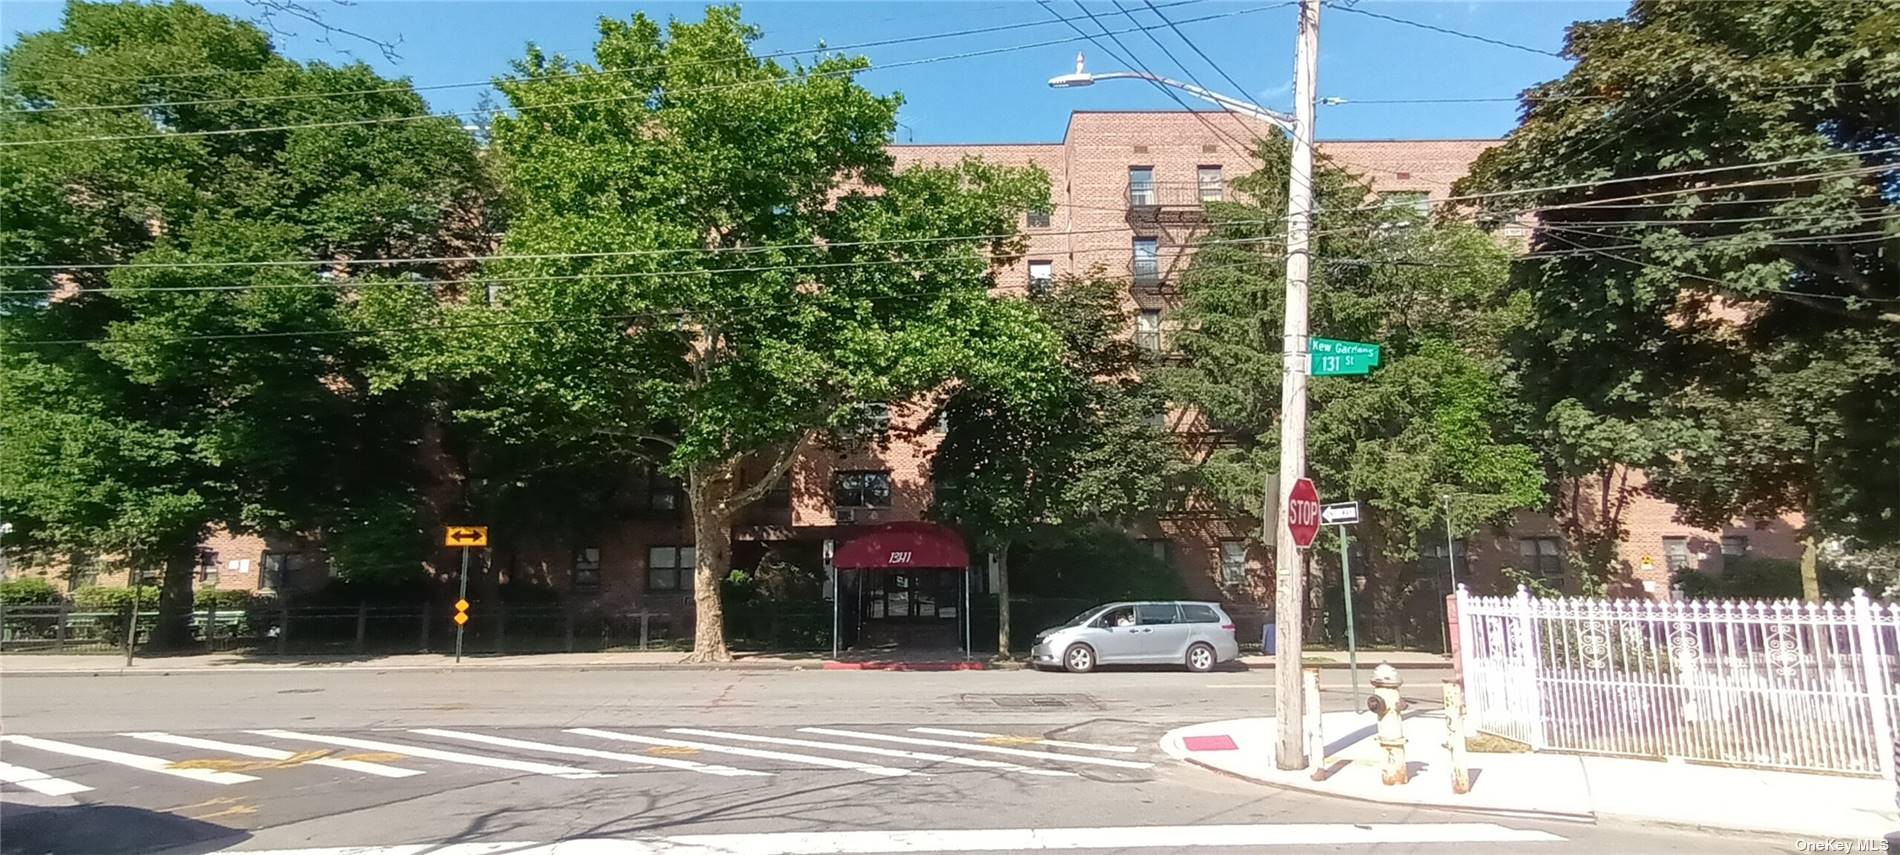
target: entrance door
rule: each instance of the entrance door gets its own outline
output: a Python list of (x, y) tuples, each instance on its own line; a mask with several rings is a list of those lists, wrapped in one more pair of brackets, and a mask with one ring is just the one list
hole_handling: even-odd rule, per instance
[(912, 571), (866, 572), (864, 640), (870, 646), (894, 646), (918, 648), (960, 647), (961, 571)]

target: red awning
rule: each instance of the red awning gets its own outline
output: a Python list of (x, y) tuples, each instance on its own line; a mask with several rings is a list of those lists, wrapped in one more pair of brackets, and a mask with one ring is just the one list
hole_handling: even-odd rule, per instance
[(969, 554), (962, 538), (955, 530), (935, 523), (916, 521), (887, 523), (867, 530), (844, 543), (835, 550), (833, 564), (836, 568), (883, 570), (910, 569), (967, 569), (970, 563)]

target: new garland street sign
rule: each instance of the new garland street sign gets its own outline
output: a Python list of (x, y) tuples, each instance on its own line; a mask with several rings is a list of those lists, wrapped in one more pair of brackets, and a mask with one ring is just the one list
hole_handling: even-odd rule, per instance
[(1309, 339), (1309, 375), (1317, 376), (1364, 375), (1380, 363), (1381, 346), (1374, 344), (1313, 337)]

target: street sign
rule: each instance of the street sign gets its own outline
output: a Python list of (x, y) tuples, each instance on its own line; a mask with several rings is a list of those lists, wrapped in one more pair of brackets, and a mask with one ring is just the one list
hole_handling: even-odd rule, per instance
[(448, 526), (445, 530), (444, 545), (452, 547), (486, 547), (488, 543), (488, 531), (486, 526)]
[(1309, 547), (1314, 541), (1320, 526), (1320, 505), (1316, 488), (1310, 479), (1302, 477), (1295, 481), (1290, 490), (1287, 505), (1287, 522), (1295, 544), (1299, 548)]
[(1316, 376), (1361, 375), (1369, 373), (1372, 368), (1380, 364), (1380, 345), (1314, 337), (1309, 339), (1309, 375)]
[(458, 612), (466, 612), (470, 607), (470, 603), (465, 599), (459, 599), (454, 605), (455, 610)]
[(453, 620), (459, 627), (467, 623), (469, 618), (466, 612), (458, 612), (454, 615)]
[(1322, 507), (1320, 513), (1320, 521), (1322, 525), (1349, 525), (1358, 523), (1360, 519), (1359, 502), (1350, 502), (1329, 504)]

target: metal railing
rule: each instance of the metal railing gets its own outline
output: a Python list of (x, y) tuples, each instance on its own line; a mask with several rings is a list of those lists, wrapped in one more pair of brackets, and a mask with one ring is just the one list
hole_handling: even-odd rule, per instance
[(1155, 181), (1151, 182), (1131, 182), (1127, 188), (1126, 197), (1129, 208), (1181, 207), (1186, 208), (1199, 207), (1209, 202), (1223, 201), (1227, 196), (1225, 184), (1190, 181), (1165, 182)]
[(1851, 601), (1827, 603), (1536, 599), (1521, 589), (1515, 598), (1472, 597), (1460, 588), (1457, 612), (1461, 662), (1474, 726), (1540, 748), (1634, 756), (1690, 759), (1783, 769), (1894, 776), (1892, 747), (1900, 706), (1900, 604), (1874, 603), (1859, 591)]

